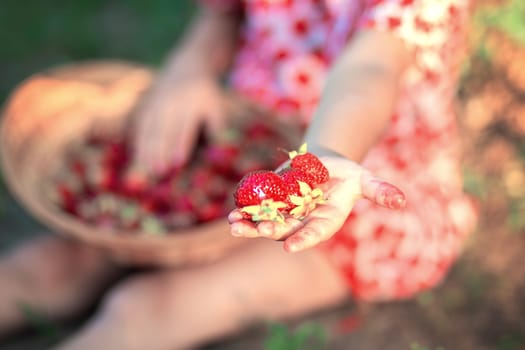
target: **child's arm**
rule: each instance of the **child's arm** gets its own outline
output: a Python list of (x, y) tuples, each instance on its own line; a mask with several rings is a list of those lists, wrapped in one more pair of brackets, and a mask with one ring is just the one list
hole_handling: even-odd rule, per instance
[(361, 160), (381, 135), (389, 122), (397, 95), (400, 78), (408, 62), (408, 53), (402, 41), (385, 32), (365, 31), (358, 35), (352, 44), (342, 54), (329, 73), (325, 89), (318, 108), (308, 129), (306, 139), (310, 152), (324, 154), (326, 150), (331, 150), (357, 162)]
[(202, 6), (178, 45), (172, 50), (168, 57), (161, 79), (169, 80), (171, 74), (179, 74), (182, 68), (186, 69), (193, 67), (209, 74), (216, 78), (220, 78), (220, 76), (226, 72), (234, 58), (237, 44), (238, 34), (238, 29), (240, 22), (240, 17), (236, 12), (218, 11)]
[(187, 33), (169, 55), (164, 67), (159, 73), (151, 89), (141, 102), (134, 121), (135, 163), (141, 168), (162, 172), (171, 165), (180, 165), (185, 163), (194, 144), (199, 127), (202, 123), (212, 133), (221, 128), (224, 117), (224, 98), (219, 81), (221, 76), (227, 69), (233, 59), (237, 42), (237, 31), (240, 18), (235, 12), (221, 12), (203, 8), (192, 23)]
[(276, 240), (284, 240), (284, 248), (289, 251), (299, 251), (313, 246), (333, 236), (342, 226), (357, 199), (366, 198), (384, 206), (395, 209), (403, 207), (405, 203), (404, 195), (396, 187), (374, 176), (355, 162), (361, 160), (378, 139), (387, 126), (392, 113), (398, 90), (400, 78), (408, 62), (408, 53), (400, 40), (387, 33), (367, 31), (359, 34), (350, 46), (342, 54), (329, 74), (320, 104), (306, 135), (309, 151), (319, 155), (331, 174), (331, 180), (325, 192), (328, 197), (326, 203), (319, 206), (302, 221), (288, 217), (284, 224), (269, 221), (256, 224), (243, 219), (238, 209), (230, 213), (231, 233), (236, 236), (251, 237), (264, 237)]

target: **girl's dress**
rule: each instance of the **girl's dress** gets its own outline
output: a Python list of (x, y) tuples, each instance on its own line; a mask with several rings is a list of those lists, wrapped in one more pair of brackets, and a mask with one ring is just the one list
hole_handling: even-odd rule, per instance
[(301, 121), (307, 123), (318, 103), (328, 69), (357, 31), (370, 29), (390, 32), (403, 40), (413, 56), (413, 63), (403, 77), (400, 95), (388, 129), (378, 144), (370, 150), (362, 164), (377, 175), (399, 185), (406, 194), (408, 203), (406, 209), (399, 211), (385, 209), (365, 200), (359, 201), (340, 232), (319, 247), (347, 280), (353, 296), (363, 300), (389, 300), (409, 297), (440, 282), (461, 251), (475, 223), (476, 213), (471, 201), (463, 192), (454, 101), (460, 64), (465, 52), (465, 35), (469, 9), (468, 0), (205, 0), (206, 5), (225, 11), (241, 11), (244, 17), (240, 47), (230, 78), (231, 85), (237, 91), (285, 116), (300, 115)]

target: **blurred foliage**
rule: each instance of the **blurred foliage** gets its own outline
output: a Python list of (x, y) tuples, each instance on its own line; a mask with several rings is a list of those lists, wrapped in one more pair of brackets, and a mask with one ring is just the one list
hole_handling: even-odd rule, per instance
[(264, 344), (264, 350), (321, 350), (326, 348), (327, 337), (323, 327), (314, 323), (304, 323), (300, 325), (294, 330), (290, 329), (290, 327), (282, 323), (274, 323), (269, 325), (268, 334)]
[(471, 27), (471, 57), (466, 63), (462, 81), (460, 97), (463, 108), (461, 119), (469, 143), (464, 166), (464, 186), (467, 191), (480, 201), (482, 218), (493, 213), (492, 221), (498, 220), (512, 232), (522, 232), (525, 228), (525, 143), (525, 10), (525, 0), (492, 1), (482, 0), (478, 4), (472, 18)]
[[(2, 215), (3, 214), (6, 203), (6, 199), (5, 201), (6, 195), (6, 189), (4, 181), (2, 176), (0, 176), (0, 219)], [(0, 169), (1, 171), (1, 167)]]
[(40, 312), (36, 311), (34, 308), (27, 304), (21, 303), (19, 306), (20, 310), (23, 315), (27, 320), (31, 327), (39, 334), (43, 337), (50, 341), (55, 342), (59, 340), (59, 328)]
[(483, 201), (487, 200), (488, 196), (487, 179), (482, 175), (472, 169), (467, 167), (463, 171), (463, 176), (464, 190), (468, 193)]
[(475, 29), (483, 32), (488, 29), (495, 28), (500, 30), (505, 33), (514, 40), (518, 41), (522, 44), (525, 44), (525, 2), (522, 0), (507, 0), (504, 4), (499, 6), (481, 7), (475, 12), (473, 20), (473, 25)]
[(522, 350), (525, 342), (525, 336), (522, 334), (518, 333), (514, 334), (515, 333), (507, 335), (506, 335), (500, 338), (497, 345), (497, 349), (500, 350)]
[(495, 53), (487, 46), (486, 41), (489, 31), (494, 30), (500, 31), (510, 38), (516, 41), (522, 45), (525, 45), (525, 2), (522, 0), (508, 0), (498, 5), (482, 5), (478, 6), (472, 17), (471, 26), (471, 31), (474, 43), (472, 55), (489, 61)]
[(518, 198), (510, 201), (510, 207), (508, 219), (508, 224), (512, 230), (516, 232), (520, 231), (525, 228), (525, 200), (522, 198)]
[[(410, 350), (432, 350), (431, 348), (422, 345), (417, 342), (413, 343), (412, 343), (410, 347)], [(439, 347), (434, 350), (445, 350), (444, 348), (440, 347)]]
[(100, 58), (118, 58), (156, 65), (160, 64), (163, 58), (192, 16), (194, 9), (194, 2), (189, 0), (153, 0), (149, 1), (137, 0), (30, 0), (22, 2), (14, 0), (1, 0), (0, 5), (0, 21), (2, 28), (0, 35), (0, 101), (4, 99), (14, 86), (29, 75), (55, 65), (80, 60)]

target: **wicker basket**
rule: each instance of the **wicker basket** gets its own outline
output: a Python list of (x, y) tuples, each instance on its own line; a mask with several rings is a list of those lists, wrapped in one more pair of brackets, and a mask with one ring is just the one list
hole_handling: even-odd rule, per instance
[(60, 67), (32, 76), (24, 82), (12, 93), (3, 110), (0, 140), (1, 162), (7, 185), (24, 207), (36, 218), (56, 232), (102, 248), (110, 252), (117, 260), (127, 264), (139, 265), (176, 266), (200, 263), (214, 259), (247, 242), (229, 235), (227, 220), (219, 220), (159, 237), (142, 235), (122, 235), (99, 231), (64, 213), (48, 200), (43, 189), (46, 180), (62, 162), (65, 149), (71, 141), (80, 139), (95, 126), (118, 130), (123, 127), (124, 116), (128, 115), (138, 98), (149, 87), (154, 73), (145, 67), (118, 61), (95, 61)]

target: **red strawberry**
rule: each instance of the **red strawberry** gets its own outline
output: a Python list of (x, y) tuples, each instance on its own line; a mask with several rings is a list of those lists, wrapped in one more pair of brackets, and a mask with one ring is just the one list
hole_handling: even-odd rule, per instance
[(70, 163), (70, 171), (76, 176), (80, 179), (84, 180), (86, 173), (86, 169), (87, 167), (85, 163), (82, 159), (72, 159)]
[(286, 168), (280, 174), (288, 189), (289, 196), (286, 201), (288, 213), (296, 218), (300, 218), (305, 216), (319, 204), (325, 203), (323, 193), (319, 188), (312, 189), (308, 182), (309, 178), (302, 170), (293, 168)]
[(166, 213), (172, 210), (172, 189), (169, 183), (159, 184), (153, 187), (150, 187), (144, 195), (146, 199), (147, 197), (150, 201), (151, 208), (157, 213)]
[(103, 151), (102, 162), (103, 166), (111, 168), (113, 170), (119, 170), (127, 163), (129, 156), (127, 152), (126, 144), (122, 141), (110, 141), (104, 145)]
[(327, 169), (318, 158), (318, 157), (311, 153), (300, 153), (292, 158), (290, 166), (293, 168), (302, 170), (310, 180), (306, 182), (312, 187), (315, 187), (315, 185), (324, 183), (329, 180), (329, 173)]
[(238, 184), (234, 194), (235, 205), (239, 208), (247, 206), (256, 205), (260, 204), (264, 199), (271, 199), (274, 201), (284, 202), (287, 198), (288, 194), (285, 184), (279, 175), (272, 171), (264, 170), (251, 172), (245, 175)]
[(245, 127), (245, 130), (244, 130), (246, 138), (251, 141), (263, 139), (271, 139), (275, 137), (274, 131), (266, 124), (262, 122), (254, 121)]
[(211, 145), (204, 150), (204, 161), (212, 166), (211, 167), (221, 174), (228, 174), (231, 170), (241, 150), (237, 146), (228, 144), (223, 144), (221, 145)]
[(130, 167), (123, 172), (121, 182), (121, 186), (120, 190), (122, 194), (129, 196), (138, 196), (144, 193), (151, 185), (151, 181), (145, 172), (139, 170), (134, 168)]
[[(301, 194), (298, 180), (304, 182), (312, 186), (309, 182), (311, 178), (307, 176), (302, 170), (294, 168), (286, 168), (279, 172), (279, 174), (283, 180), (287, 188), (289, 195), (295, 195), (300, 196)], [(287, 200), (288, 205), (289, 204)]]
[(224, 210), (222, 206), (218, 203), (212, 202), (210, 201), (203, 206), (199, 208), (198, 207), (197, 214), (198, 220), (201, 222), (208, 222), (218, 218), (224, 215)]
[[(57, 179), (53, 184), (52, 198), (61, 209), (71, 213), (87, 223), (115, 227), (116, 229), (158, 231), (197, 224), (222, 216), (236, 205), (241, 207), (246, 217), (255, 221), (270, 220), (282, 220), (287, 210), (296, 210), (297, 204), (292, 206), (287, 187), (293, 188), (293, 193), (303, 194), (304, 184), (299, 188), (297, 180), (291, 180), (288, 186), (278, 175), (270, 171), (260, 171), (260, 169), (272, 169), (286, 160), (277, 158), (286, 154), (271, 155), (267, 150), (285, 142), (284, 135), (265, 123), (254, 122), (231, 129), (212, 144), (201, 133), (194, 156), (186, 168), (172, 166), (160, 176), (150, 177), (130, 169), (131, 149), (126, 138), (115, 138), (103, 133), (92, 134), (80, 144), (69, 149), (66, 156), (67, 174), (75, 180), (75, 186), (61, 186), (62, 181)], [(98, 204), (106, 195), (111, 195), (118, 202), (117, 209), (106, 200), (100, 209)], [(244, 174), (255, 172), (252, 176), (247, 176), (238, 186), (235, 196), (228, 195)], [(123, 207), (129, 205), (134, 208), (130, 211)]]
[(77, 214), (78, 198), (76, 198), (74, 191), (70, 188), (65, 185), (60, 185), (56, 188), (59, 195), (59, 200), (61, 204), (63, 209), (67, 212), (75, 215)]
[(190, 195), (186, 193), (176, 193), (178, 194), (174, 197), (174, 201), (173, 208), (174, 206), (174, 211), (178, 213), (189, 214), (193, 213), (194, 209), (195, 209), (193, 205), (192, 199)]

